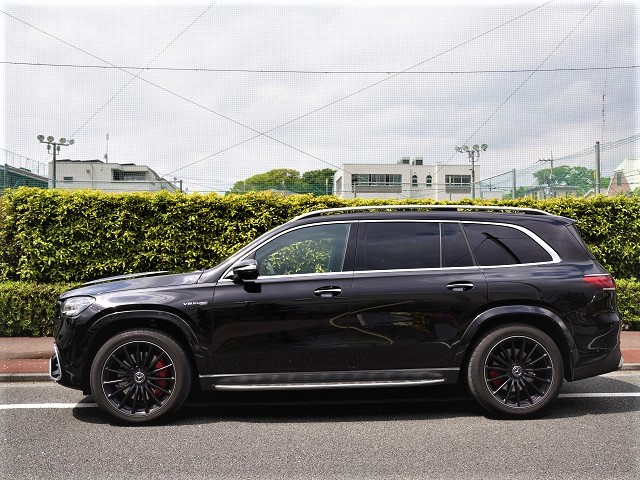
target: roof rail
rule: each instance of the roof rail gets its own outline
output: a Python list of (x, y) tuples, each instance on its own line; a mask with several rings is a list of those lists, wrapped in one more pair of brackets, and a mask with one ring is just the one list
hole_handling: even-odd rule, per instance
[(530, 208), (525, 208), (502, 206), (488, 206), (458, 205), (428, 204), (426, 205), (384, 205), (362, 206), (333, 208), (317, 210), (305, 213), (295, 217), (291, 221), (327, 214), (379, 210), (417, 210), (421, 209), (434, 210), (479, 211), (499, 211), (537, 215), (553, 215), (542, 210)]

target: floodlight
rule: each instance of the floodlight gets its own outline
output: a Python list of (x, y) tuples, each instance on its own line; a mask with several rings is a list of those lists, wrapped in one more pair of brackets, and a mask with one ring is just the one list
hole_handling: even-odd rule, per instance
[(74, 139), (70, 139), (68, 143), (69, 145), (73, 145), (75, 142), (75, 140)]
[(488, 147), (488, 145), (486, 144), (482, 144), (481, 147), (483, 151), (486, 151)]
[(37, 138), (40, 142), (43, 142), (45, 138), (44, 135), (38, 135)]
[(469, 151), (469, 147), (466, 145), (465, 145), (462, 147), (465, 152), (468, 152)]
[(461, 152), (461, 148), (458, 146), (456, 146), (455, 149), (455, 151), (459, 153)]
[(479, 146), (476, 144), (474, 144), (472, 148), (474, 149), (472, 150), (479, 151)]
[(51, 143), (54, 142), (55, 138), (52, 136), (48, 136), (47, 138), (47, 142)]
[(59, 143), (64, 144), (68, 143), (67, 142), (65, 138), (63, 137), (64, 138), (60, 138)]

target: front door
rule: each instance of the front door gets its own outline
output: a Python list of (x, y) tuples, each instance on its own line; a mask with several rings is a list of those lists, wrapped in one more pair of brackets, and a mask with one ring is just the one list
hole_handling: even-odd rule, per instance
[(343, 370), (348, 361), (349, 345), (349, 329), (342, 324), (346, 321), (353, 280), (353, 248), (348, 248), (356, 239), (348, 222), (334, 222), (300, 227), (286, 232), (270, 240), (246, 256), (258, 261), (259, 275), (256, 280), (236, 283), (228, 279), (220, 280), (215, 289), (213, 304), (212, 343), (211, 348), (215, 370), (220, 373), (298, 372)]

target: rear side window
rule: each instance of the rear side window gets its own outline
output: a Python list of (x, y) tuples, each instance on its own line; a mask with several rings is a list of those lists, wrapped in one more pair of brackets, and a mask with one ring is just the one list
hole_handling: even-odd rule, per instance
[(439, 223), (423, 222), (371, 222), (367, 224), (364, 261), (366, 270), (416, 269), (421, 268), (440, 268), (440, 233)]
[(550, 254), (540, 245), (525, 233), (515, 228), (497, 225), (465, 223), (464, 228), (477, 262), (481, 266), (509, 265), (548, 262), (553, 260)]

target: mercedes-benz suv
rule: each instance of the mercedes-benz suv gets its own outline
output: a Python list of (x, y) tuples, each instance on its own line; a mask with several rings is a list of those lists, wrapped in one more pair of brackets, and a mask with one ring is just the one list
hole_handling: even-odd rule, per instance
[(157, 272), (106, 278), (64, 293), (57, 302), (55, 320), (55, 353), (50, 362), (51, 376), (62, 385), (91, 393), (100, 407), (118, 419), (136, 424), (156, 420), (178, 409), (196, 384), (203, 390), (305, 390), (335, 388), (424, 386), (463, 383), (482, 407), (497, 415), (519, 417), (537, 413), (555, 399), (563, 383), (614, 371), (622, 365), (619, 340), (621, 322), (616, 309), (614, 281), (582, 242), (573, 220), (537, 210), (495, 207), (413, 205), (330, 209), (306, 213), (262, 235), (214, 268), (183, 274)]

